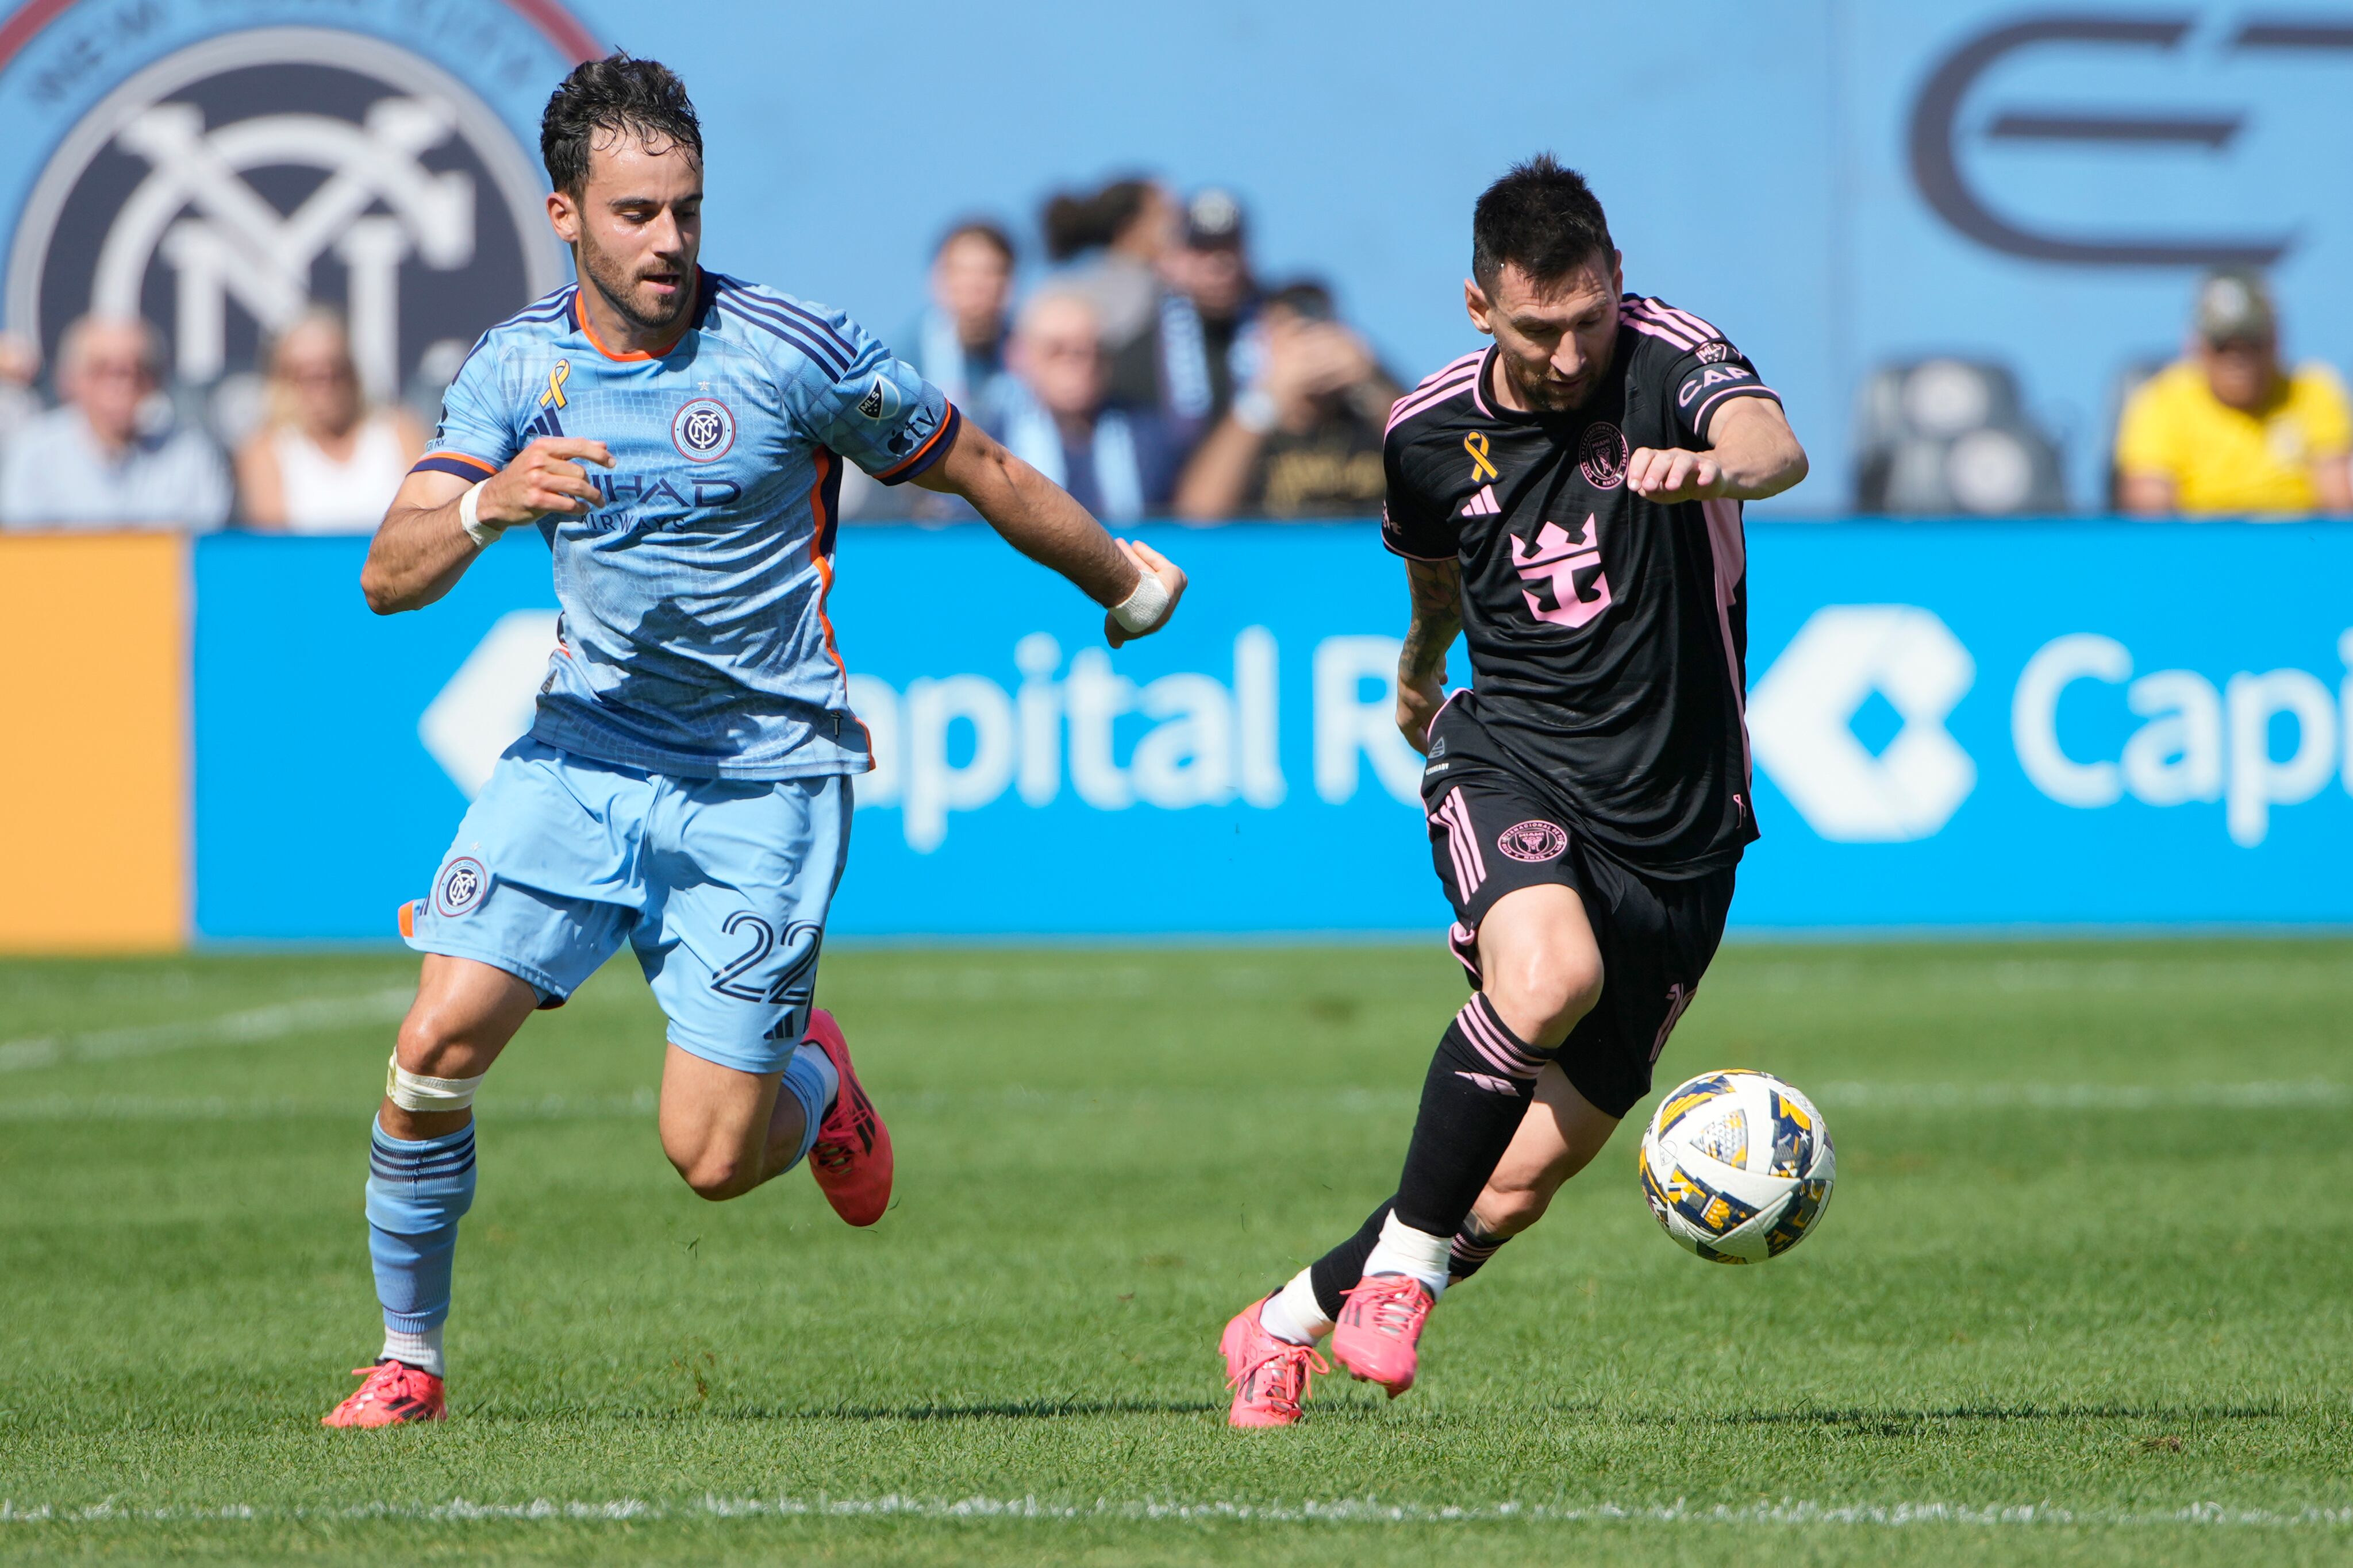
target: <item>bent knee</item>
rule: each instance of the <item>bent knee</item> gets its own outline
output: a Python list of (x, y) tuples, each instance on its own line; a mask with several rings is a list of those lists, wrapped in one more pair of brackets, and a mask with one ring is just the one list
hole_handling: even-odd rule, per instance
[(1478, 1222), (1492, 1235), (1500, 1237), (1510, 1237), (1535, 1225), (1548, 1209), (1551, 1193), (1526, 1188), (1501, 1188), (1491, 1185), (1479, 1200), (1473, 1212)]
[(405, 1018), (396, 1037), (396, 1056), (404, 1071), (444, 1079), (470, 1077), (481, 1069), (477, 1064), (481, 1053), (474, 1031), (464, 1026), (453, 1009), (414, 1007)]
[(723, 1202), (742, 1195), (757, 1184), (741, 1161), (705, 1157), (684, 1161), (673, 1157), (672, 1163), (689, 1186), (699, 1196), (710, 1202)]
[(1504, 973), (1488, 976), (1487, 994), (1508, 1027), (1533, 1043), (1555, 1047), (1599, 1002), (1604, 974), (1597, 955), (1556, 952), (1531, 956), (1507, 968)]

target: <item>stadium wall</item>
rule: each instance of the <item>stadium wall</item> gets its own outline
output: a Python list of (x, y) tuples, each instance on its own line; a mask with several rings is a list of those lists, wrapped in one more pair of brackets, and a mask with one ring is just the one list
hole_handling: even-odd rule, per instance
[[(1748, 930), (2353, 923), (2353, 526), (1888, 523), (1751, 528), (1751, 724), (1763, 839), (1746, 861), (1735, 924)], [(845, 533), (832, 608), (880, 766), (860, 784), (856, 843), (835, 929), (863, 937), (1410, 931), (1444, 922), (1415, 799), (1418, 763), (1388, 725), (1388, 680), (1404, 606), (1401, 576), (1367, 524), (1145, 530), (1197, 583), (1174, 631), (1114, 655), (1101, 647), (1098, 612), (980, 530), (857, 529)], [(224, 942), (390, 940), (396, 906), (423, 890), (470, 795), (528, 714), (554, 632), (545, 557), (527, 538), (491, 552), (448, 599), (421, 615), (373, 617), (355, 591), (364, 541), (221, 535), (187, 543), (157, 538), (0, 539), (0, 645), (8, 658), (0, 949), (35, 952)], [(929, 625), (904, 619), (905, 583), (957, 584), (956, 612)]]

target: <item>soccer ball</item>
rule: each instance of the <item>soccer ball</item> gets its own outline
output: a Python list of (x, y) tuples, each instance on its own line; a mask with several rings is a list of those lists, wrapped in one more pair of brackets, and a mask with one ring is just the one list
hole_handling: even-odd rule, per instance
[(1639, 1163), (1644, 1194), (1661, 1225), (1676, 1242), (1703, 1258), (1734, 1265), (1765, 1260), (1790, 1249), (1819, 1223), (1835, 1179), (1834, 1153), (1825, 1122), (1812, 1103), (1788, 1083), (1762, 1072), (1726, 1069), (1693, 1078), (1666, 1095), (1648, 1126), (1640, 1147)]

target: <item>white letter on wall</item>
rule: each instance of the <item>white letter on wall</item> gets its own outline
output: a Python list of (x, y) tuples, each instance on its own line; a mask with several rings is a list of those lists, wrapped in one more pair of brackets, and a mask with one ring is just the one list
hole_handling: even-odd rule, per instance
[(2161, 670), (2135, 680), (2126, 691), (2130, 710), (2151, 721), (2129, 737), (2122, 754), (2122, 770), (2126, 785), (2137, 799), (2158, 807), (2221, 798), (2223, 778), (2223, 721), (2221, 698), (2210, 681), (2189, 670)]
[(1264, 626), (1250, 626), (1238, 635), (1234, 647), (1234, 693), (1237, 714), (1238, 783), (1241, 797), (1253, 807), (1271, 808), (1280, 805), (1288, 793), (1281, 767), (1280, 745), (1278, 646), (1274, 636)]
[(2056, 710), (2062, 690), (2077, 679), (2093, 679), (2118, 684), (2131, 676), (2129, 651), (2114, 639), (2092, 634), (2072, 634), (2053, 639), (2030, 658), (2015, 689), (2012, 712), (2013, 742), (2021, 763), (2031, 781), (2050, 798), (2073, 806), (2091, 808), (2113, 805), (2120, 797), (2122, 787), (2118, 766), (2112, 763), (2076, 763), (2062, 751), (2055, 731)]
[[(1419, 804), (1422, 762), (1397, 729), (1395, 679), (1400, 640), (1388, 636), (1330, 637), (1316, 645), (1314, 658), (1315, 781), (1318, 794), (1326, 803), (1343, 804), (1357, 793), (1359, 753), (1371, 761), (1379, 782), (1398, 802)], [(1380, 689), (1370, 700), (1362, 694), (1364, 681), (1379, 680)]]
[[(905, 699), (906, 760), (902, 782), (904, 839), (918, 853), (930, 853), (944, 840), (949, 811), (978, 809), (995, 800), (1011, 782), (1018, 751), (1013, 700), (993, 681), (976, 675), (957, 675), (936, 680), (920, 679), (910, 683)], [(973, 756), (962, 768), (952, 768), (947, 762), (949, 730), (958, 718), (971, 723), (975, 738)]]
[[(2259, 845), (2267, 835), (2270, 805), (2306, 801), (2322, 789), (2337, 768), (2336, 706), (2326, 685), (2306, 671), (2288, 668), (2262, 674), (2235, 674), (2225, 688), (2231, 756), (2225, 813), (2232, 839), (2244, 847)], [(2270, 753), (2269, 732), (2272, 717), (2282, 712), (2295, 715), (2299, 726), (2295, 752), (2284, 762), (2274, 762)]]

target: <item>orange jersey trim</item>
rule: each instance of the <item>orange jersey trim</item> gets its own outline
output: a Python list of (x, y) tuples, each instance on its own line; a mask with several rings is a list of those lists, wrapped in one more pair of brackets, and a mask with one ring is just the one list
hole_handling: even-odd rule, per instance
[[(827, 651), (847, 685), (847, 670), (826, 605), (834, 579), (832, 564), (823, 547), (833, 522), (825, 507), (825, 486), (839, 458), (828, 448), (819, 446), (815, 452), (816, 472), (809, 498), (813, 521), (811, 560), (821, 582), (817, 607)], [(853, 712), (852, 718), (866, 736), (865, 750), (870, 770), (874, 764), (871, 730)]]
[[(607, 360), (616, 362), (639, 362), (666, 358), (693, 328), (694, 310), (688, 310), (679, 332), (667, 343), (656, 350), (617, 352), (609, 348), (596, 334), (586, 307), (584, 291), (575, 291), (573, 305), (575, 324), (593, 347)], [(706, 281), (698, 268), (695, 282), (697, 291), (696, 301), (699, 306)]]
[(417, 459), (411, 471), (427, 463), (438, 459), (449, 460), (480, 469), (485, 476), (493, 476), (500, 471), (497, 466), (472, 455), (450, 449), (439, 449), (427, 452)]
[(909, 457), (882, 473), (874, 476), (878, 482), (887, 482), (893, 477), (923, 461), (942, 438), (956, 426), (958, 420), (954, 405), (950, 404), (938, 427), (925, 443)]

